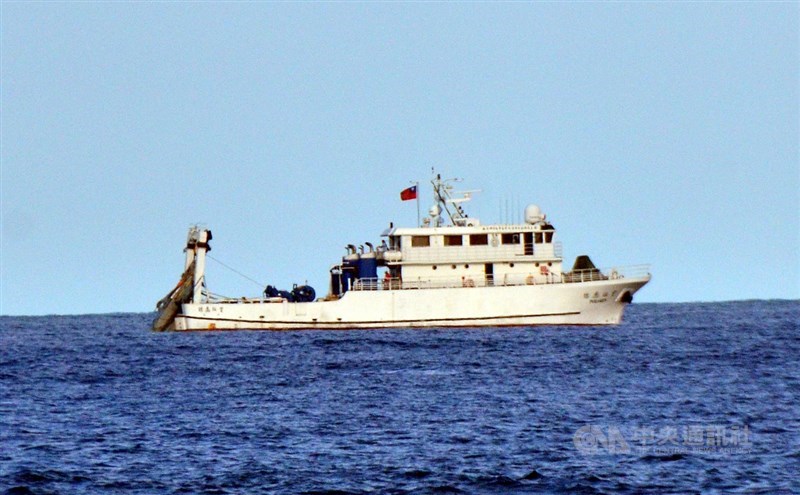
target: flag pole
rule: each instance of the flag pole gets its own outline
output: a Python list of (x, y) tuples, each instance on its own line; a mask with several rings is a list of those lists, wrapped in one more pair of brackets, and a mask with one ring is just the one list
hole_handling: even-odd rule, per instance
[(420, 227), (420, 212), (419, 191), (419, 182), (417, 181), (418, 182), (414, 182), (416, 189), (416, 194), (417, 218), (417, 227)]

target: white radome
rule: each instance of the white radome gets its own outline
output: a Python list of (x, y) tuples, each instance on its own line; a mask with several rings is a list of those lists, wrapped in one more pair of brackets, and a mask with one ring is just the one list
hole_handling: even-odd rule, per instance
[(545, 219), (545, 215), (542, 212), (539, 206), (534, 204), (529, 204), (525, 209), (524, 214), (525, 222), (532, 225), (541, 222)]

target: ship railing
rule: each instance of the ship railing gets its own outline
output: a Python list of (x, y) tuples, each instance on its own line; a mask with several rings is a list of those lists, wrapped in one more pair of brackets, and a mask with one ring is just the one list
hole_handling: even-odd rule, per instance
[(453, 277), (439, 277), (392, 279), (369, 278), (356, 280), (350, 289), (356, 291), (395, 290), (403, 290), (449, 288), (496, 287), (528, 285), (562, 284), (622, 279), (627, 278), (641, 278), (649, 276), (650, 265), (635, 265), (607, 268), (598, 268), (575, 270), (565, 273), (521, 273), (498, 275), (468, 275)]
[(629, 266), (621, 266), (609, 268), (593, 268), (574, 270), (561, 274), (561, 282), (566, 283), (575, 283), (606, 280), (613, 280), (625, 278), (637, 278), (648, 277), (650, 274), (650, 265), (633, 265)]
[(283, 301), (283, 298), (278, 297), (274, 298), (271, 298), (263, 296), (256, 296), (248, 297), (244, 296), (238, 297), (234, 297), (226, 296), (208, 291), (203, 289), (201, 303), (204, 304), (254, 304), (269, 302), (276, 302)]
[(478, 277), (466, 276), (461, 278), (449, 277), (408, 278), (404, 279), (381, 279), (377, 278), (359, 279), (355, 281), (350, 290), (357, 291), (382, 290), (400, 290), (465, 287), (480, 287), (492, 285), (491, 278), (487, 281), (485, 276)]
[[(521, 273), (497, 275), (472, 275), (398, 279), (373, 278), (357, 279), (349, 290), (358, 291), (434, 289), (439, 288), (503, 287), (512, 286), (576, 283), (631, 278), (644, 278), (650, 276), (650, 265), (633, 265), (608, 268), (595, 268), (576, 270), (564, 273)], [(283, 302), (283, 297), (267, 298), (263, 296), (249, 297), (229, 297), (203, 290), (202, 303), (243, 304), (251, 304)]]
[(573, 283), (608, 280), (611, 276), (596, 268), (591, 269), (573, 270), (573, 271), (561, 274), (561, 282), (566, 283)]
[(502, 276), (493, 276), (489, 275), (453, 277), (440, 277), (396, 279), (386, 279), (382, 280), (374, 279), (356, 281), (351, 290), (406, 290), (452, 288), (463, 288), (503, 286), (510, 286), (552, 283), (555, 281), (554, 277), (543, 277), (535, 279), (530, 275), (515, 275), (509, 274)]

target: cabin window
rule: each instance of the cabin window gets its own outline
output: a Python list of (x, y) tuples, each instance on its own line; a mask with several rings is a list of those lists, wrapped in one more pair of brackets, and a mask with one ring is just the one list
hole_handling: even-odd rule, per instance
[(459, 235), (444, 235), (444, 246), (463, 246), (463, 236)]
[(535, 243), (539, 244), (543, 243), (543, 233), (541, 232), (536, 232), (535, 235)]
[(506, 233), (502, 234), (501, 239), (502, 244), (519, 244), (520, 240), (520, 237), (518, 233)]
[(473, 234), (469, 236), (470, 241), (470, 245), (488, 245), (488, 234)]
[(545, 234), (545, 243), (551, 243), (552, 241), (554, 232), (552, 231), (547, 231), (543, 234)]
[(430, 247), (430, 236), (412, 236), (411, 243), (413, 247)]

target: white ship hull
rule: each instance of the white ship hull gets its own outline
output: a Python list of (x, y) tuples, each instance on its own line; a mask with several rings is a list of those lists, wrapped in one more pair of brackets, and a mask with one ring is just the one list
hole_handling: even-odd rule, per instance
[(349, 291), (337, 300), (300, 303), (251, 301), (183, 304), (181, 314), (175, 318), (175, 330), (234, 330), (355, 329), (508, 326), (560, 325), (614, 325), (621, 321), (624, 309), (634, 293), (651, 279), (647, 276), (582, 282), (529, 285), (451, 288)]

